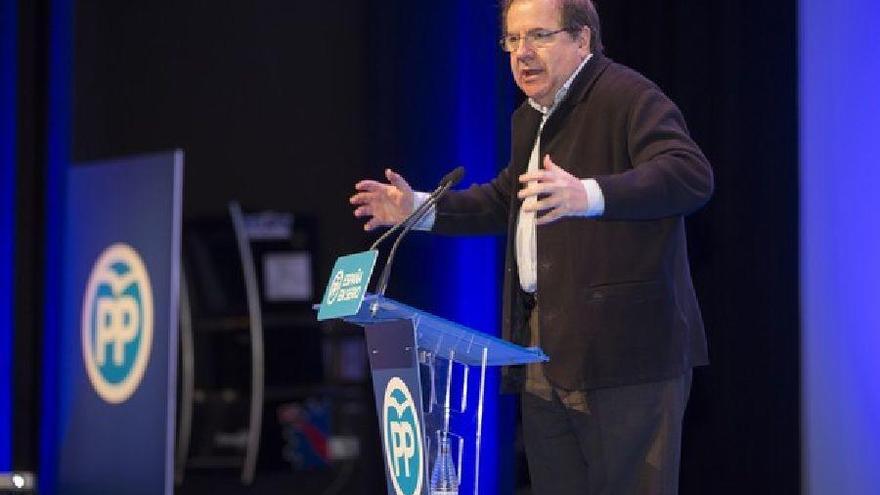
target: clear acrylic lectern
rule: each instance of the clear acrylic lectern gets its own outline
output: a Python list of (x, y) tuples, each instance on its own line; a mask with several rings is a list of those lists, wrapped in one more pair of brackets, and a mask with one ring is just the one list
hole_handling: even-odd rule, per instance
[[(547, 361), (546, 355), (539, 348), (525, 348), (416, 309), (388, 298), (367, 295), (358, 313), (343, 320), (362, 326), (365, 331), (381, 433), (389, 495), (424, 495), (479, 494), (479, 470), (485, 384), (487, 367)], [(466, 485), (458, 486), (462, 479), (468, 480)]]

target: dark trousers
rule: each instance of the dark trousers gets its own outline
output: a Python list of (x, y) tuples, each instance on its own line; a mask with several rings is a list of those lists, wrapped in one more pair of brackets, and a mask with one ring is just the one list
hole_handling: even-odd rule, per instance
[(521, 397), (523, 435), (534, 495), (673, 495), (678, 493), (678, 484), (682, 421), (690, 390), (692, 374), (690, 370), (680, 377), (657, 382), (573, 392), (541, 386), (542, 375), (536, 382), (533, 376)]

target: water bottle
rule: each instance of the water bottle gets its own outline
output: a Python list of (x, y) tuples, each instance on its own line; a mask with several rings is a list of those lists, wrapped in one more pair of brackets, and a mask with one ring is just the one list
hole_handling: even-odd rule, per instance
[(451, 453), (449, 438), (448, 432), (438, 431), (438, 447), (437, 456), (432, 470), (430, 484), (430, 495), (459, 495), (459, 482), (455, 465)]

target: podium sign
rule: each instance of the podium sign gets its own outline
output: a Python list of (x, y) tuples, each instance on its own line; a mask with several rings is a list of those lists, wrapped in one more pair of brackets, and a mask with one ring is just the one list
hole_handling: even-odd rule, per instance
[(332, 270), (319, 310), (317, 318), (320, 321), (348, 316), (357, 314), (365, 297), (368, 284), (378, 256), (378, 251), (370, 250), (354, 254), (343, 256), (337, 259)]
[(183, 152), (179, 151), (82, 165), (71, 167), (68, 184), (64, 257), (63, 317), (60, 341), (58, 485), (59, 494), (123, 493), (128, 494), (172, 494), (173, 441), (176, 387), (178, 285)]
[(425, 426), (423, 415), (423, 402), (417, 358), (417, 348), (413, 326), (408, 321), (396, 320), (376, 324), (366, 335), (368, 349), (381, 349), (381, 351), (369, 353), (381, 437), (385, 458), (388, 495), (422, 495), (428, 481), (426, 444), (424, 440)]

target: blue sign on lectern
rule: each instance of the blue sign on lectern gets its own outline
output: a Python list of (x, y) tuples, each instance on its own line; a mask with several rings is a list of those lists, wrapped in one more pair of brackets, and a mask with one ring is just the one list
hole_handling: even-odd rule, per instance
[(371, 250), (344, 256), (338, 258), (333, 268), (316, 318), (320, 321), (354, 315), (358, 313), (365, 296), (367, 289), (379, 252), (375, 250)]
[(176, 402), (177, 325), (183, 157), (182, 150), (72, 166), (68, 181), (64, 258), (63, 319), (60, 346), (58, 469), (57, 490), (59, 494), (110, 494), (149, 495), (173, 493), (173, 440)]

